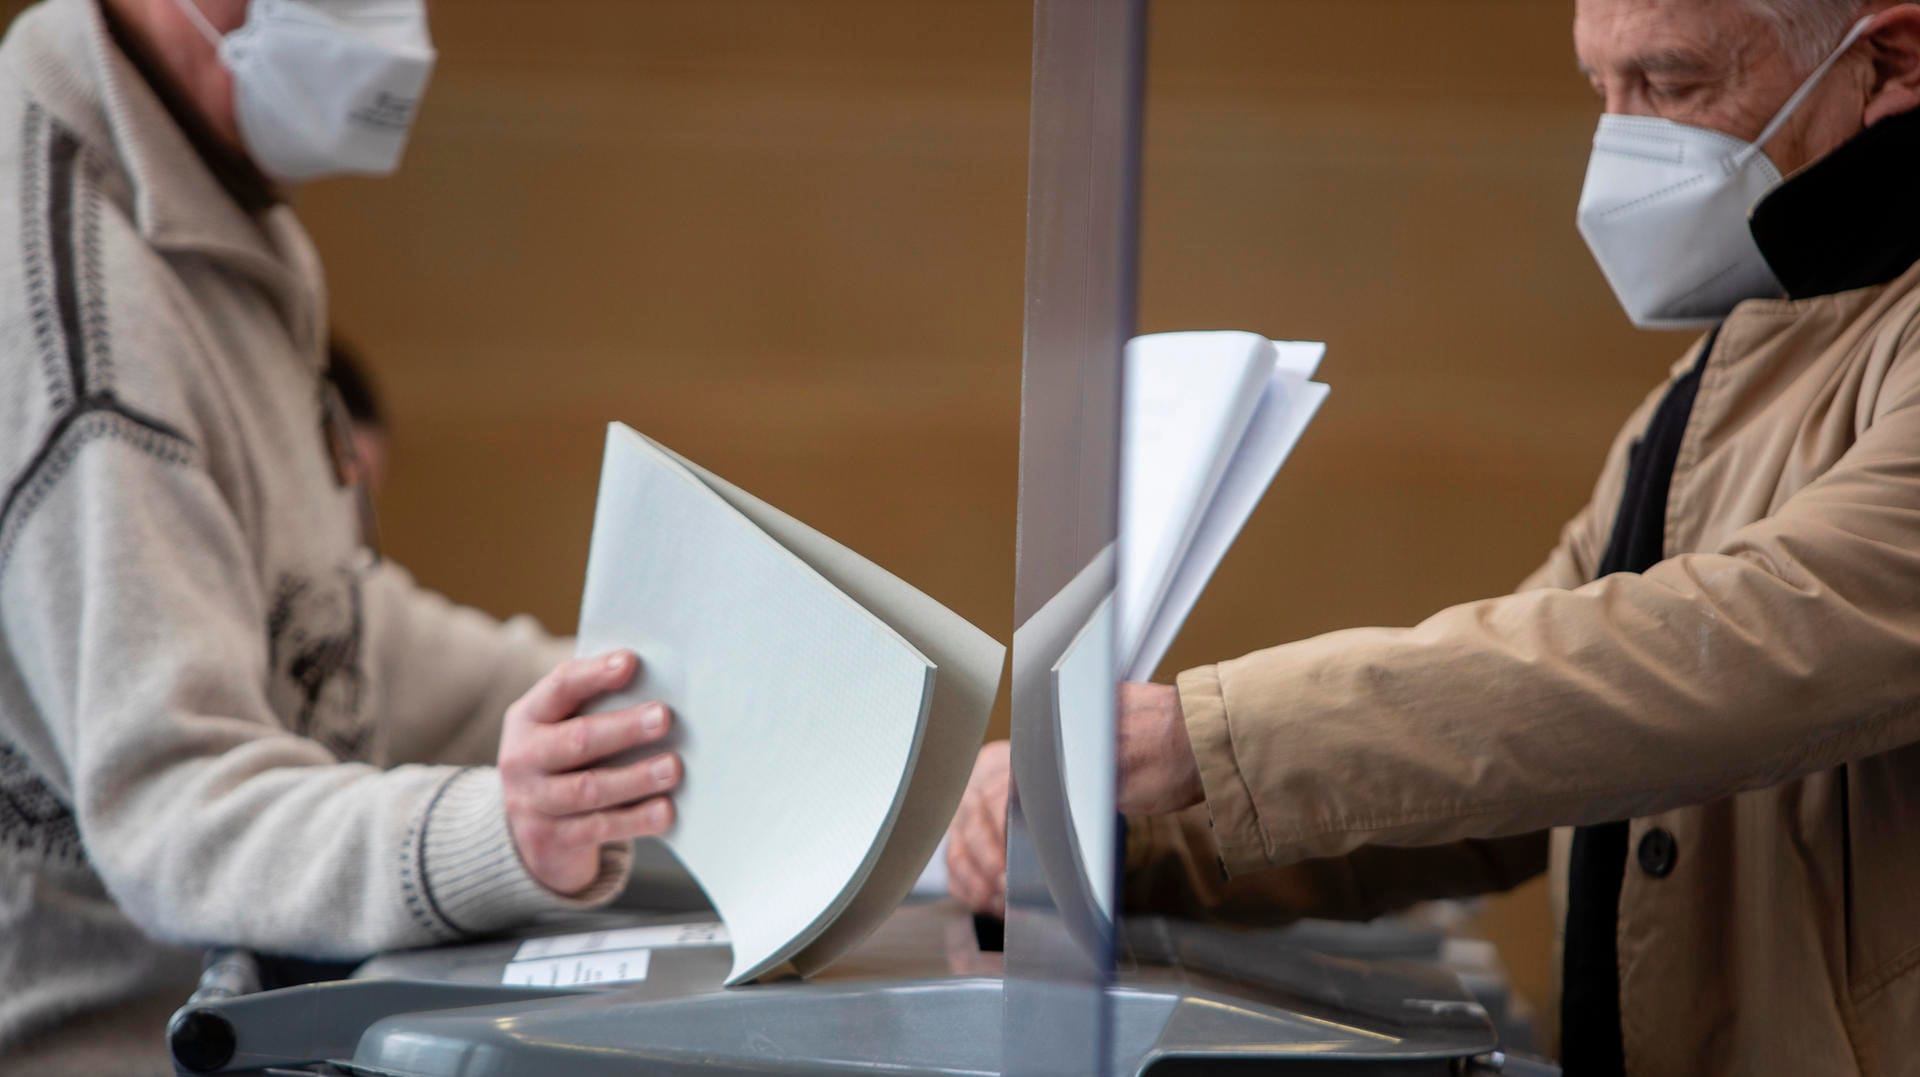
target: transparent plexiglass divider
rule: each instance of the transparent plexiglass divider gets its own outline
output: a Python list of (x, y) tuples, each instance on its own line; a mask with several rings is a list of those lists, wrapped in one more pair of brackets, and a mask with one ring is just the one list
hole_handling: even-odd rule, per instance
[(1123, 351), (1135, 318), (1145, 0), (1036, 0), (1035, 11), (1017, 572), (1012, 668), (1014, 802), (1009, 827), (1004, 1066), (1009, 1077), (1100, 1074), (1110, 1070), (1111, 1017), (1107, 991), (1113, 977), (1120, 821), (1113, 808), (1116, 644), (1113, 614), (1117, 551)]

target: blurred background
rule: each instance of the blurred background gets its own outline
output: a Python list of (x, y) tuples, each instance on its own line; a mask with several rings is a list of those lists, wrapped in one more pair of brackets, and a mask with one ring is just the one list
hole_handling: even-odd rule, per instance
[[(869, 555), (1004, 640), (1011, 634), (1031, 5), (1007, 0), (461, 0), (432, 8), (442, 61), (404, 170), (396, 180), (315, 185), (297, 203), (329, 266), (336, 327), (365, 353), (395, 427), (391, 475), (379, 504), (386, 549), (427, 583), (495, 613), (530, 612), (563, 633), (575, 620), (606, 421), (626, 421)], [(1631, 331), (1577, 237), (1572, 220), (1597, 108), (1570, 55), (1571, 4), (1515, 0), (1181, 0), (1155, 5), (1150, 51), (1141, 329), (1236, 328), (1327, 342), (1332, 399), (1216, 577), (1162, 673), (1340, 627), (1411, 623), (1445, 605), (1506, 590), (1534, 567), (1588, 491), (1610, 437), (1687, 341)], [(1482, 924), (1550, 1025), (1549, 922), (1543, 883), (1491, 903)]]

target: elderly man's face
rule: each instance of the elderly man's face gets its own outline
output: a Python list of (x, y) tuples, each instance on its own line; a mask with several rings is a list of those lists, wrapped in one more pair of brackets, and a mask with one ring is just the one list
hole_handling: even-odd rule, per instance
[[(1657, 117), (1754, 140), (1811, 71), (1812, 65), (1785, 48), (1774, 25), (1743, 0), (1576, 0), (1575, 47), (1580, 64), (1609, 113)], [(1860, 130), (1873, 75), (1872, 64), (1856, 53), (1841, 61), (1782, 132), (1763, 148), (1783, 173), (1790, 173), (1832, 150)], [(1816, 43), (1828, 49), (1839, 42)]]

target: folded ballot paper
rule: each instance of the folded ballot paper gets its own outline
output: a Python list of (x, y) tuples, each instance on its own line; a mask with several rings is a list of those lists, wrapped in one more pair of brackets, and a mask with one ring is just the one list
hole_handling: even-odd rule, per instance
[(952, 818), (985, 730), (1004, 661), (1004, 648), (949, 610), (865, 559), (622, 424), (610, 425), (579, 629), (581, 655), (628, 647), (640, 657), (640, 671), (630, 688), (595, 705), (601, 711), (651, 699), (668, 703), (677, 719), (671, 748), (683, 754), (686, 778), (675, 799), (678, 818), (663, 841), (705, 891), (731, 938), (733, 963), (726, 983), (737, 984), (789, 965), (804, 976), (821, 969), (864, 939), (906, 896)]
[(1015, 632), (1013, 687), (1016, 714), (1052, 713), (1052, 723), (1016, 722), (1012, 761), (1023, 810), (1050, 897), (1073, 936), (1095, 953), (1108, 933), (1115, 901), (1114, 683), (1149, 680), (1227, 550), (1329, 392), (1312, 379), (1325, 350), (1322, 344), (1277, 342), (1245, 332), (1184, 332), (1138, 337), (1126, 351), (1118, 559), (1110, 545)]
[(1122, 439), (1118, 624), (1122, 680), (1138, 682), (1149, 680), (1222, 558), (1327, 396), (1328, 386), (1311, 381), (1325, 353), (1324, 343), (1276, 342), (1248, 331), (1170, 332), (1134, 338), (1127, 347)]

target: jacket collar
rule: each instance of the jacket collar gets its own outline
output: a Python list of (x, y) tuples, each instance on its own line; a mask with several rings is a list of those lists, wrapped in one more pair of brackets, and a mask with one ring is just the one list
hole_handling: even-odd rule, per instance
[(1911, 198), (1911, 178), (1920, 172), (1920, 109), (1881, 121), (1785, 181), (1758, 204), (1749, 221), (1756, 243), (1791, 298), (1797, 300), (1889, 283), (1920, 261), (1920, 202)]
[(249, 212), (222, 181), (153, 88), (115, 42), (96, 0), (51, 0), (19, 17), (8, 34), (5, 52), (31, 98), (120, 171), (130, 195), (132, 216), (142, 236), (157, 249), (199, 252), (231, 259), (285, 287), (298, 275), (287, 263), (272, 217), (288, 211), (275, 207), (258, 216)]

